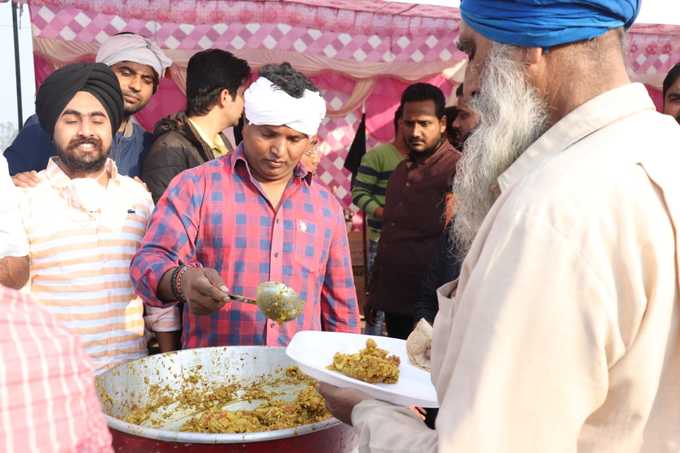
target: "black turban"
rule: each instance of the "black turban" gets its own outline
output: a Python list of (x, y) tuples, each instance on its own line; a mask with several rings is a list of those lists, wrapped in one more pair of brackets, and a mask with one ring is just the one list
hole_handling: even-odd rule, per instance
[(107, 65), (100, 63), (77, 63), (67, 65), (53, 72), (42, 84), (38, 90), (36, 97), (36, 113), (42, 127), (52, 138), (57, 120), (67, 105), (78, 91), (83, 91), (89, 92), (99, 100), (108, 114), (114, 135), (123, 120), (124, 110), (123, 98), (117, 77)]

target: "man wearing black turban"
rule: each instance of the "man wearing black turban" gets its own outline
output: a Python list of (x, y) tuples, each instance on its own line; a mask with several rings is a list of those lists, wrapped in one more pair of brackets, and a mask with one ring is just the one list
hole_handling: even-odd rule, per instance
[[(86, 336), (84, 346), (99, 373), (120, 363), (139, 358), (147, 354), (144, 327), (158, 332), (157, 320), (178, 319), (163, 308), (150, 307), (146, 314), (141, 302), (134, 294), (128, 274), (129, 263), (136, 246), (141, 240), (153, 209), (151, 196), (142, 184), (118, 172), (115, 162), (109, 157), (114, 133), (118, 129), (124, 114), (123, 99), (117, 78), (108, 66), (98, 63), (68, 65), (50, 75), (41, 86), (36, 96), (36, 112), (41, 125), (51, 137), (58, 154), (49, 159), (46, 169), (37, 174), (38, 184), (21, 191), (21, 217), (30, 264), (30, 282), (32, 295), (38, 302), (57, 314), (64, 326), (77, 334)], [(178, 330), (177, 325), (165, 323), (169, 331)], [(177, 309), (171, 306), (170, 311), (176, 314)]]
[(123, 99), (117, 78), (108, 66), (100, 63), (79, 63), (65, 66), (51, 74), (39, 88), (36, 98), (36, 112), (41, 125), (50, 135), (55, 143), (63, 170), (72, 177), (84, 173), (98, 172), (104, 167), (111, 145), (113, 131), (117, 130), (123, 118)]
[[(125, 32), (112, 36), (101, 44), (94, 61), (110, 67), (118, 79), (124, 99), (124, 117), (119, 127), (114, 133), (110, 154), (120, 173), (131, 177), (140, 176), (142, 159), (151, 143), (152, 136), (133, 117), (148, 105), (171, 61), (155, 43), (137, 34)], [(50, 133), (42, 128), (36, 115), (30, 115), (10, 146), (4, 152), (14, 184), (20, 187), (31, 187), (38, 183), (36, 173), (46, 168), (49, 158), (57, 154)]]
[(78, 63), (65, 66), (51, 74), (39, 88), (36, 99), (36, 110), (41, 126), (53, 137), (55, 123), (68, 103), (78, 91), (89, 92), (100, 101), (108, 114), (112, 129), (117, 130), (122, 120), (123, 114), (123, 98), (117, 78), (109, 67), (101, 63)]

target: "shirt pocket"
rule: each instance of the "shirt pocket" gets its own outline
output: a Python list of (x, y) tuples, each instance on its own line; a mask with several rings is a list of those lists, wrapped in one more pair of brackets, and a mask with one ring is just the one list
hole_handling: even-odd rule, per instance
[(456, 293), (458, 285), (458, 278), (441, 286), (436, 291), (439, 307), (435, 323), (447, 323), (446, 331), (449, 328), (456, 311), (457, 303)]
[(294, 220), (295, 226), (293, 259), (296, 264), (302, 267), (303, 271), (315, 275), (319, 274), (321, 263), (321, 249), (323, 244), (322, 235), (319, 224), (309, 219), (298, 218)]

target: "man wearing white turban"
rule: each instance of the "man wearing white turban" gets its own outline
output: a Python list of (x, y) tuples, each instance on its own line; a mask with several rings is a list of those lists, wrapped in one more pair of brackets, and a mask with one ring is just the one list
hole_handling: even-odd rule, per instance
[(431, 374), (440, 406), (435, 430), (428, 429), (410, 411), (326, 385), (320, 388), (335, 416), (353, 425), (360, 436), (359, 452), (476, 453), (677, 453), (680, 449), (680, 183), (678, 176), (680, 129), (672, 117), (658, 113), (644, 86), (630, 82), (625, 66), (622, 42), (624, 29), (632, 24), (640, 7), (640, 0), (462, 0), (459, 48), (470, 57), (464, 84), (466, 97), (476, 93), (473, 103), (482, 121), (468, 139), (453, 182), (457, 208), (453, 231), (455, 240), (466, 255), (459, 280), (439, 287), (439, 310), (432, 329)]
[[(134, 33), (125, 32), (111, 37), (101, 45), (94, 61), (110, 66), (119, 81), (124, 101), (124, 113), (123, 120), (113, 139), (110, 157), (116, 164), (120, 173), (132, 177), (140, 176), (143, 154), (150, 145), (151, 135), (133, 120), (133, 115), (143, 109), (150, 101), (167, 69), (173, 63), (158, 46), (150, 40)], [(36, 172), (46, 169), (49, 158), (56, 154), (56, 148), (48, 132), (41, 128), (36, 116), (30, 116), (19, 134), (4, 154), (8, 161), (10, 173), (16, 185), (25, 187), (37, 184)]]
[[(160, 199), (140, 248), (131, 264), (131, 275), (137, 292), (149, 306), (164, 307), (177, 301), (184, 302), (182, 348), (230, 345), (254, 345), (285, 346), (298, 330), (318, 330), (360, 332), (358, 307), (352, 275), (347, 234), (342, 208), (333, 195), (299, 164), (303, 154), (312, 149), (317, 140), (317, 132), (326, 112), (325, 102), (314, 85), (303, 75), (286, 63), (262, 67), (259, 78), (244, 93), (246, 121), (241, 145), (233, 152), (183, 172), (174, 178)], [(265, 281), (281, 281), (296, 291), (305, 302), (303, 313), (295, 320), (280, 324), (267, 320), (257, 307), (230, 299), (228, 293), (254, 298), (258, 284)]]

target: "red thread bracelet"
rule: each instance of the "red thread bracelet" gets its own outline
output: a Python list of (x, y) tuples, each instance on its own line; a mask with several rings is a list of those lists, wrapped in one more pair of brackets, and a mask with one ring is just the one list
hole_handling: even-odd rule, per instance
[(173, 284), (173, 292), (177, 300), (182, 303), (188, 303), (183, 293), (182, 282), (182, 278), (184, 274), (189, 268), (189, 266), (182, 265), (175, 277)]

